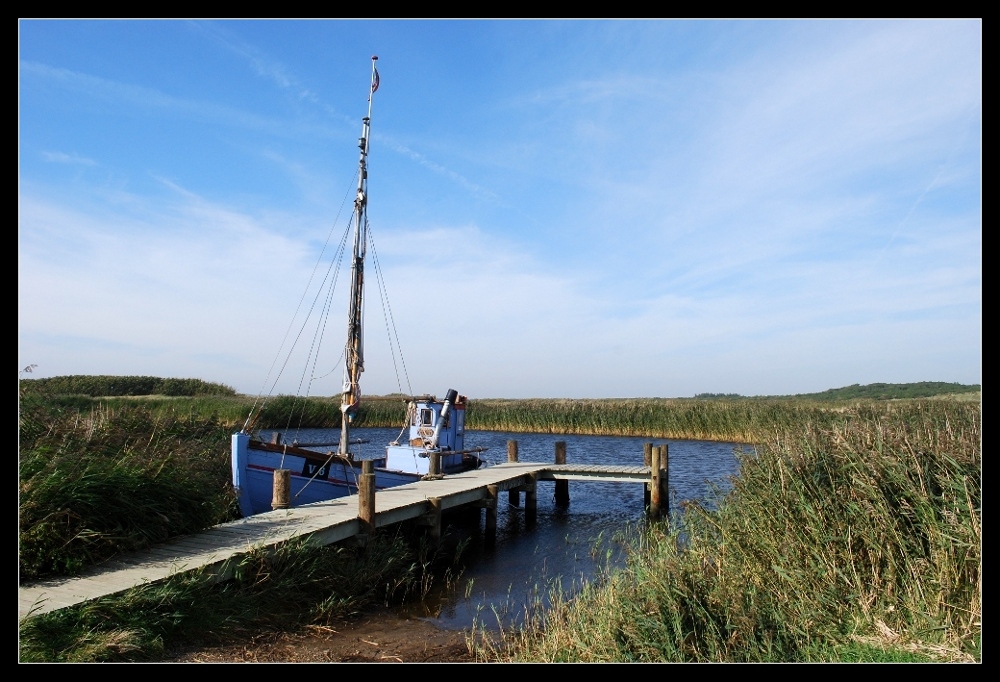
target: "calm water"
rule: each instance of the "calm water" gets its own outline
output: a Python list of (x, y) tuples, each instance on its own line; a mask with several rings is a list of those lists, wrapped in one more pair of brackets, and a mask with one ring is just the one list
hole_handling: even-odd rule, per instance
[[(462, 556), (464, 571), (453, 585), (434, 590), (423, 604), (408, 607), (405, 615), (427, 619), (444, 628), (465, 629), (477, 620), (487, 626), (496, 625), (498, 616), (508, 624), (523, 614), (523, 605), (532, 602), (537, 591), (558, 580), (567, 591), (594, 577), (607, 562), (620, 563), (622, 543), (643, 524), (643, 486), (637, 483), (569, 482), (571, 502), (565, 509), (554, 506), (554, 483), (539, 482), (536, 522), (529, 527), (525, 523), (522, 498), (520, 508), (509, 508), (507, 493), (500, 493), (496, 541), (491, 547), (482, 538), (483, 515), (453, 529), (457, 536), (467, 540)], [(644, 437), (585, 436), (466, 431), (466, 448), (487, 447), (486, 458), (496, 464), (507, 461), (507, 440), (518, 440), (520, 461), (552, 462), (556, 441), (566, 441), (569, 463), (642, 465), (644, 443), (652, 440)], [(730, 477), (738, 474), (737, 444), (713, 442), (658, 439), (655, 444), (669, 444), (671, 506), (682, 500), (710, 501), (717, 490), (726, 490)], [(379, 451), (398, 435), (398, 429), (356, 429), (351, 434), (371, 441), (361, 448)], [(303, 442), (340, 438), (337, 430), (307, 430), (287, 435)]]

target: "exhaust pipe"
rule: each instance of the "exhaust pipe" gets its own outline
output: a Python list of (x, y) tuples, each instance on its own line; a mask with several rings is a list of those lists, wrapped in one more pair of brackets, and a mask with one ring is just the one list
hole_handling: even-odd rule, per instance
[(441, 429), (447, 417), (450, 413), (453, 403), (457, 400), (458, 394), (454, 389), (449, 389), (445, 397), (443, 407), (432, 436), (429, 446), (431, 450), (437, 449), (440, 435)]

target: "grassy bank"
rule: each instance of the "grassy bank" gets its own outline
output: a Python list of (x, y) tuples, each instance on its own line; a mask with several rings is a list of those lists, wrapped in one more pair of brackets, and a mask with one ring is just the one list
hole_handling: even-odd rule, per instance
[(627, 569), (607, 576), (572, 599), (554, 595), (555, 607), (537, 611), (523, 630), (508, 632), (500, 643), (482, 643), (478, 654), (485, 660), (552, 661), (672, 661), (981, 660), (981, 412), (978, 405), (943, 401), (874, 404), (844, 412), (842, 421), (831, 427), (811, 423), (768, 439), (743, 465), (740, 478), (716, 511), (689, 505), (681, 517), (651, 529), (634, 551)]
[(204, 573), (183, 574), (158, 584), (131, 589), (125, 593), (30, 618), (19, 624), (19, 661), (28, 662), (156, 661), (178, 648), (245, 641), (267, 631), (283, 631), (308, 625), (329, 626), (373, 606), (385, 606), (424, 596), (435, 580), (451, 580), (460, 574), (454, 564), (460, 553), (431, 553), (405, 536), (416, 537), (412, 529), (400, 528), (395, 533), (377, 532), (363, 548), (289, 544), (270, 554), (251, 552), (238, 561), (232, 578), (221, 582)]

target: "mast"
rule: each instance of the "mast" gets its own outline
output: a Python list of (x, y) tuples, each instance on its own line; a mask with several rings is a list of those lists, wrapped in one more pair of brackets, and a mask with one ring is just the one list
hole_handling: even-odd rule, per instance
[(367, 165), (372, 97), (379, 84), (379, 75), (376, 68), (377, 56), (372, 56), (371, 86), (368, 98), (368, 113), (363, 119), (362, 135), (359, 139), (360, 156), (359, 161), (358, 187), (354, 205), (354, 221), (355, 225), (351, 277), (351, 291), (345, 357), (345, 366), (341, 407), (342, 423), (339, 454), (347, 456), (349, 452), (349, 438), (350, 422), (356, 412), (360, 399), (360, 376), (364, 369), (363, 332), (364, 265), (367, 240)]

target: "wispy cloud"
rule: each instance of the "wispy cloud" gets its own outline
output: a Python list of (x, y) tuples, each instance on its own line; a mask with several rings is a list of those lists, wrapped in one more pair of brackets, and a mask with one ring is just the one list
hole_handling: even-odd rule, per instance
[(56, 152), (42, 151), (42, 157), (48, 162), (72, 165), (94, 166), (99, 165), (94, 160), (74, 154), (70, 154), (62, 152)]
[(380, 134), (372, 134), (374, 140), (384, 145), (393, 151), (416, 162), (421, 166), (445, 177), (481, 199), (495, 200), (499, 198), (496, 193), (471, 181), (460, 174), (440, 164), (433, 162), (424, 155), (396, 141), (389, 136)]
[(269, 55), (257, 46), (242, 40), (231, 32), (222, 28), (215, 22), (190, 22), (191, 27), (212, 38), (215, 42), (231, 52), (238, 55), (248, 63), (256, 74), (270, 81), (279, 88), (294, 90), (299, 98), (316, 102), (318, 98), (315, 93), (304, 87), (292, 73), (288, 67)]
[(170, 95), (154, 88), (115, 81), (59, 67), (53, 67), (42, 63), (20, 61), (21, 78), (31, 77), (40, 79), (86, 97), (123, 105), (138, 111), (159, 111), (201, 120), (251, 128), (281, 130), (288, 125), (269, 118), (211, 102), (198, 101)]

